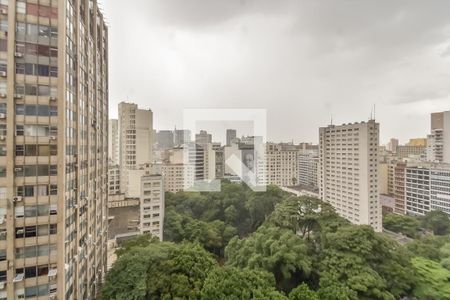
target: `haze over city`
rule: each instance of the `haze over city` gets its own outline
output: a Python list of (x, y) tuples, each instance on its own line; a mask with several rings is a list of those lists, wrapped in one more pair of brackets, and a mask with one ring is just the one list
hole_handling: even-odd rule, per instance
[(377, 121), (381, 123), (380, 142), (385, 143), (391, 137), (398, 137), (402, 143), (416, 136), (425, 136), (429, 130), (429, 113), (447, 110), (450, 103), (448, 79), (450, 75), (450, 2), (446, 1), (364, 1), (254, 1), (250, 0), (212, 1), (206, 0), (184, 1), (179, 0), (159, 1), (135, 0), (131, 6), (117, 1), (104, 1), (104, 8), (111, 28), (110, 35), (110, 89), (111, 117), (117, 116), (117, 102), (128, 100), (155, 111), (155, 129), (171, 129), (176, 125), (181, 128), (182, 108), (266, 108), (268, 112), (268, 141), (318, 141), (317, 127), (329, 124), (331, 113), (336, 124), (367, 120), (375, 103)]

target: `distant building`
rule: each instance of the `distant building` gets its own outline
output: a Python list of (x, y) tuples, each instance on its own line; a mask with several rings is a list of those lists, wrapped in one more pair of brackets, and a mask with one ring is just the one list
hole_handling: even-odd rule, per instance
[(407, 142), (407, 146), (415, 146), (426, 147), (427, 145), (427, 138), (413, 138), (415, 139), (410, 139), (408, 143)]
[(266, 143), (266, 164), (267, 170), (266, 174), (267, 178), (267, 183), (279, 186), (296, 186), (299, 182), (299, 169), (298, 156), (299, 150), (295, 145), (282, 143), (278, 144), (272, 143)]
[(108, 193), (109, 195), (113, 195), (120, 194), (120, 169), (119, 165), (111, 165), (111, 163), (108, 167)]
[(140, 184), (141, 182), (140, 205), (140, 229), (141, 233), (148, 233), (159, 238), (162, 242), (163, 238), (164, 212), (165, 202), (163, 177), (160, 175), (146, 175), (141, 177)]
[(422, 165), (407, 167), (406, 170), (406, 192), (405, 196), (406, 202), (406, 212), (410, 214), (419, 215), (423, 215), (432, 210), (440, 210), (446, 213), (450, 216), (450, 165), (438, 164), (420, 164)]
[(119, 118), (118, 122), (119, 128), (119, 161), (121, 177), (121, 192), (127, 194), (130, 176), (129, 173), (130, 170), (136, 170), (139, 165), (151, 163), (153, 162), (153, 114), (151, 110), (139, 109), (137, 104), (121, 102), (119, 105)]
[(388, 151), (395, 153), (397, 152), (397, 148), (399, 144), (399, 140), (394, 138), (391, 138), (389, 142), (386, 147)]
[(156, 142), (158, 149), (164, 150), (165, 149), (169, 149), (174, 147), (174, 132), (170, 130), (161, 130), (156, 132)]
[(416, 157), (423, 158), (425, 159), (426, 155), (426, 147), (424, 146), (401, 145), (400, 145), (397, 146), (396, 156), (400, 159), (412, 157)]
[(108, 157), (111, 164), (115, 165), (119, 164), (119, 137), (118, 120), (116, 119), (111, 119), (109, 120), (108, 131)]
[(379, 201), (378, 178), (379, 125), (374, 120), (370, 121), (339, 126), (331, 125), (319, 129), (320, 142), (319, 147), (319, 193), (322, 200), (331, 204), (339, 214), (353, 223), (371, 225), (377, 231), (382, 231), (381, 206)]
[(175, 129), (173, 135), (174, 133), (174, 146), (179, 146), (191, 142), (191, 131), (189, 130), (179, 130)]
[(444, 111), (446, 112), (431, 113), (431, 134), (427, 136), (428, 142), (427, 160), (431, 161), (436, 162), (450, 163), (450, 111)]
[(234, 129), (227, 129), (226, 134), (226, 145), (229, 146), (236, 140), (237, 135), (237, 131)]
[(201, 145), (209, 144), (212, 143), (212, 135), (208, 133), (204, 130), (201, 130), (200, 133), (196, 134), (195, 137), (195, 143)]
[(313, 153), (298, 153), (298, 169), (299, 173), (298, 178), (298, 183), (302, 185), (306, 185), (314, 187), (318, 187), (318, 166), (319, 160), (318, 153), (311, 152)]

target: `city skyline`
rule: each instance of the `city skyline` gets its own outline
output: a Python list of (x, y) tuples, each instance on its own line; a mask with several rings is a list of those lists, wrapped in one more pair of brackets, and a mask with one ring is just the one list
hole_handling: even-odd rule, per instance
[(377, 109), (376, 118), (380, 124), (380, 139), (383, 143), (392, 137), (398, 137), (402, 143), (415, 136), (425, 136), (429, 131), (429, 113), (449, 110), (450, 87), (447, 83), (450, 59), (448, 32), (450, 2), (436, 1), (431, 5), (415, 1), (407, 4), (334, 1), (324, 3), (297, 1), (206, 1), (198, 0), (188, 4), (181, 1), (137, 1), (127, 7), (115, 2), (105, 2), (105, 11), (112, 29), (111, 36), (111, 117), (116, 116), (116, 103), (128, 100), (152, 109), (155, 114), (155, 129), (181, 128), (182, 108), (266, 108), (268, 112), (268, 139), (275, 141), (304, 141), (317, 142), (318, 133), (316, 128), (328, 125), (332, 113), (335, 124), (367, 120), (375, 103)]

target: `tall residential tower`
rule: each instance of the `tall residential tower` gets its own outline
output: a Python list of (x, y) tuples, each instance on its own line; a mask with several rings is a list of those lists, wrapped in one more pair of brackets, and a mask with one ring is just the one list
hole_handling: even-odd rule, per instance
[(119, 160), (121, 180), (120, 179), (121, 188), (121, 192), (127, 195), (127, 191), (129, 179), (129, 170), (135, 170), (139, 165), (153, 163), (153, 114), (151, 110), (139, 109), (137, 104), (121, 102), (118, 107), (119, 117), (118, 123), (119, 133)]
[(0, 299), (94, 299), (106, 271), (107, 218), (108, 100), (108, 28), (95, 0), (49, 0), (31, 1), (1, 0), (0, 5), (0, 246)]
[(341, 216), (356, 224), (363, 224), (370, 225), (377, 231), (382, 231), (381, 208), (379, 201), (378, 177), (379, 124), (371, 120), (367, 122), (345, 124), (340, 126), (330, 125), (319, 129), (320, 142), (319, 147), (319, 159), (318, 178), (320, 196), (322, 200), (331, 204)]

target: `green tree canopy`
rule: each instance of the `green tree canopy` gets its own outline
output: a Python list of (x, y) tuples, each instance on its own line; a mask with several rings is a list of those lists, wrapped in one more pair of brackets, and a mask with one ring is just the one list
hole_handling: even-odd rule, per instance
[(445, 213), (439, 210), (434, 210), (429, 212), (423, 217), (422, 221), (422, 225), (424, 228), (432, 230), (435, 235), (445, 235), (450, 233), (450, 220), (449, 216)]
[(350, 225), (338, 229), (336, 233), (327, 233), (324, 245), (323, 256), (319, 266), (320, 270), (320, 287), (326, 289), (328, 284), (341, 283), (353, 292), (347, 294), (350, 299), (393, 299), (408, 294), (414, 283), (414, 274), (408, 253), (403, 247), (391, 240), (374, 232), (371, 227)]
[(275, 290), (275, 281), (272, 274), (259, 270), (243, 269), (231, 267), (221, 267), (215, 269), (209, 273), (202, 290), (202, 295), (201, 299), (206, 300), (250, 300), (257, 299), (288, 300), (285, 296)]
[(200, 246), (195, 244), (184, 243), (179, 245), (165, 242), (160, 242), (144, 247), (134, 247), (119, 257), (117, 261), (109, 272), (106, 278), (106, 282), (102, 291), (102, 295), (104, 299), (130, 299), (135, 300), (155, 298), (158, 299), (198, 299), (208, 272), (217, 264), (211, 255)]
[(141, 234), (143, 235), (138, 235), (138, 236), (126, 241), (124, 241), (116, 251), (116, 256), (120, 256), (127, 252), (131, 249), (135, 247), (145, 247), (150, 245), (151, 244), (160, 242), (158, 238), (150, 235), (151, 234)]
[(234, 238), (230, 241), (225, 251), (227, 262), (230, 266), (245, 268), (260, 269), (274, 274), (277, 283), (277, 287), (283, 290), (289, 290), (294, 287), (303, 279), (307, 278), (311, 271), (311, 260), (307, 254), (307, 246), (305, 241), (289, 230), (270, 226), (261, 226), (256, 232), (244, 239)]
[(289, 294), (289, 300), (319, 300), (319, 298), (316, 292), (310, 289), (307, 284), (303, 283), (302, 284), (293, 289)]
[(412, 259), (412, 263), (418, 275), (417, 283), (414, 289), (414, 295), (420, 299), (428, 299), (439, 300), (450, 299), (450, 271), (444, 268), (438, 263), (428, 259), (421, 257), (416, 257)]
[(395, 214), (391, 213), (384, 216), (383, 221), (383, 227), (389, 230), (397, 233), (401, 233), (409, 237), (414, 238), (416, 237), (419, 231), (420, 227), (420, 222), (417, 218), (410, 216)]

